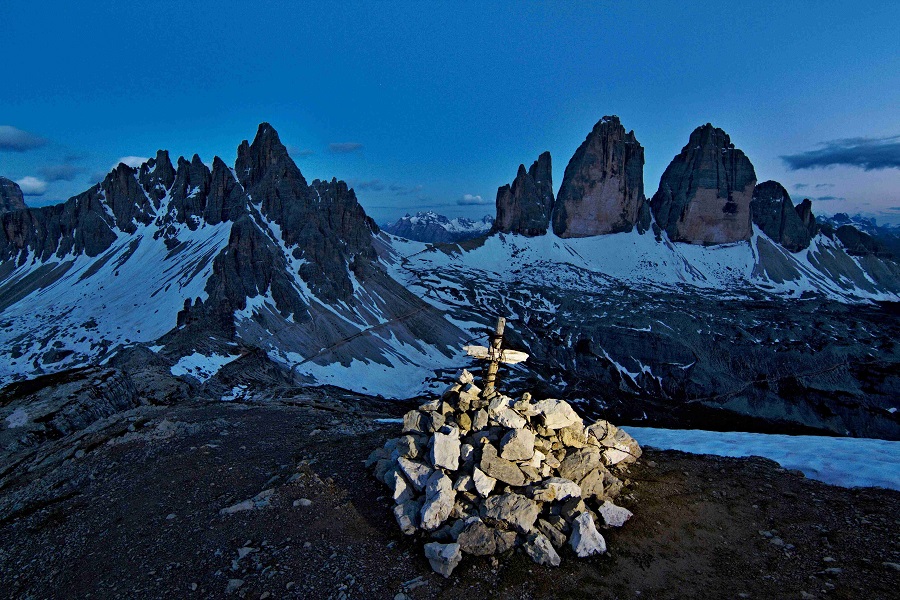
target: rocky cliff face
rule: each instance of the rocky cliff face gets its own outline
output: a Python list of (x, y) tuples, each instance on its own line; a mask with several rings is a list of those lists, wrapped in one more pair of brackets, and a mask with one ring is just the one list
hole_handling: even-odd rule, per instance
[(543, 152), (526, 172), (524, 165), (520, 165), (515, 179), (511, 185), (504, 185), (498, 189), (496, 201), (496, 215), (494, 230), (504, 233), (514, 233), (530, 236), (544, 235), (548, 229), (554, 202), (551, 157), (549, 152)]
[(804, 200), (794, 208), (797, 214), (807, 231), (808, 236), (811, 238), (815, 237), (819, 230), (815, 217), (811, 209), (811, 202), (808, 198)]
[(773, 181), (767, 181), (759, 184), (755, 187), (751, 203), (751, 210), (752, 222), (758, 226), (769, 237), (791, 251), (796, 252), (809, 247), (811, 237), (807, 226), (798, 214), (793, 205), (788, 193), (780, 183)]
[(626, 133), (617, 116), (606, 116), (598, 122), (569, 162), (553, 211), (553, 230), (559, 237), (584, 237), (632, 230), (636, 224), (641, 232), (649, 228), (649, 212), (644, 208), (645, 202), (643, 182), (644, 151), (632, 132)]
[(14, 181), (0, 176), (0, 214), (7, 212), (22, 210), (26, 208), (24, 201), (24, 196), (19, 186)]
[(718, 244), (749, 240), (751, 233), (750, 205), (757, 177), (752, 164), (742, 151), (735, 148), (727, 134), (722, 130), (707, 124), (693, 130), (688, 143), (669, 165), (662, 176), (659, 188), (650, 203), (656, 222), (668, 235), (671, 240), (699, 244)]

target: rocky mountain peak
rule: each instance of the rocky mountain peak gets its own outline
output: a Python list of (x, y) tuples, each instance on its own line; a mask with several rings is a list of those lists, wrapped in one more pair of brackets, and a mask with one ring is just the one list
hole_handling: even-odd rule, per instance
[(750, 208), (753, 222), (769, 237), (791, 251), (796, 252), (808, 247), (810, 242), (810, 235), (807, 227), (798, 214), (793, 205), (787, 190), (779, 183), (775, 181), (766, 181), (755, 186)]
[(559, 237), (584, 237), (609, 233), (631, 231), (636, 224), (642, 232), (649, 227), (649, 213), (645, 207), (643, 183), (644, 149), (637, 141), (633, 131), (626, 132), (617, 116), (605, 116), (597, 123), (576, 151), (566, 168), (563, 180), (553, 211), (553, 230)]
[(175, 180), (176, 172), (170, 160), (168, 150), (158, 150), (155, 158), (150, 159), (140, 167), (138, 178), (147, 195), (153, 200), (155, 207), (159, 209), (160, 203)]
[(810, 199), (806, 198), (798, 205), (795, 208), (797, 214), (807, 231), (810, 238), (814, 237), (818, 232), (818, 225), (815, 217), (811, 210), (812, 204)]
[(270, 124), (264, 122), (259, 125), (256, 135), (251, 145), (245, 139), (238, 148), (238, 154), (235, 166), (235, 170), (240, 181), (245, 188), (249, 189), (260, 181), (271, 167), (285, 164), (285, 159), (290, 160), (286, 148), (281, 142), (277, 132)]
[(0, 214), (20, 210), (27, 208), (21, 188), (13, 181), (4, 177), (0, 177)]
[(511, 185), (504, 185), (498, 189), (496, 202), (497, 214), (494, 224), (494, 230), (506, 233), (516, 233), (528, 236), (545, 235), (549, 226), (554, 200), (552, 185), (552, 168), (550, 152), (543, 152), (526, 172), (524, 164), (520, 164), (516, 177)]
[(723, 130), (708, 123), (692, 131), (688, 143), (669, 165), (661, 178), (659, 188), (650, 203), (656, 222), (668, 235), (671, 240), (702, 244), (718, 244), (749, 240), (751, 232), (750, 204), (756, 182), (756, 175), (752, 164), (742, 151), (737, 149)]

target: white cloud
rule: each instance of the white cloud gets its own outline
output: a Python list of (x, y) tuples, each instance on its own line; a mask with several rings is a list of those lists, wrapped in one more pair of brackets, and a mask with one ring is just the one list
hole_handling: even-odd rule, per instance
[(30, 176), (26, 176), (16, 181), (25, 196), (42, 196), (47, 190), (48, 186), (47, 182), (38, 178)]
[(36, 148), (43, 146), (47, 143), (47, 140), (32, 133), (7, 125), (0, 125), (0, 151), (24, 152)]
[(460, 205), (486, 205), (492, 203), (488, 200), (484, 200), (480, 195), (465, 194), (456, 202)]
[(131, 156), (125, 156), (118, 159), (117, 162), (110, 168), (114, 169), (121, 163), (134, 168), (139, 168), (143, 163), (148, 161), (150, 159), (145, 157)]

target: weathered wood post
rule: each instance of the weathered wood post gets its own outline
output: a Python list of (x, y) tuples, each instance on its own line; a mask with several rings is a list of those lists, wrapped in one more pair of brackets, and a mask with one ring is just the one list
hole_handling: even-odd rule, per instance
[(486, 367), (485, 384), (483, 392), (483, 398), (490, 399), (496, 394), (495, 385), (496, 378), (502, 356), (502, 347), (503, 335), (505, 327), (505, 318), (499, 316), (494, 333), (490, 336), (489, 359)]

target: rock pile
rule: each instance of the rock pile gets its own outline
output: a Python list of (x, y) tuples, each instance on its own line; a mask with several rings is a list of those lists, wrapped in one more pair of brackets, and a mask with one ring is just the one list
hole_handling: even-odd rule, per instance
[(606, 543), (597, 526), (622, 526), (633, 514), (611, 502), (623, 489), (623, 482), (612, 472), (640, 458), (641, 448), (629, 435), (603, 419), (587, 426), (568, 403), (553, 398), (535, 402), (527, 392), (518, 401), (499, 393), (487, 401), (470, 373), (464, 370), (443, 396), (405, 414), (402, 436), (389, 440), (369, 456), (366, 467), (373, 468), (376, 477), (390, 488), (395, 503), (394, 515), (402, 531), (410, 536), (420, 531), (435, 540), (424, 547), (433, 569), (447, 577), (460, 562), (464, 553), (479, 556), (498, 554), (520, 545), (537, 564), (560, 565), (559, 551), (567, 542), (580, 558), (606, 552)]

